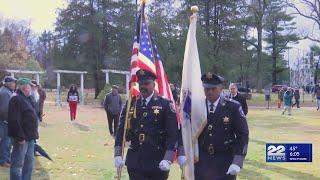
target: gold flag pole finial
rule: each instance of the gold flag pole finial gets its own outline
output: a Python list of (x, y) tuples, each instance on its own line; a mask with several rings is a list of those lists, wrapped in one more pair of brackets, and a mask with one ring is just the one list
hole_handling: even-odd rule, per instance
[(147, 0), (140, 0), (141, 5), (142, 4), (146, 4), (147, 2)]
[(192, 6), (191, 9), (192, 13), (197, 13), (199, 10), (198, 6)]

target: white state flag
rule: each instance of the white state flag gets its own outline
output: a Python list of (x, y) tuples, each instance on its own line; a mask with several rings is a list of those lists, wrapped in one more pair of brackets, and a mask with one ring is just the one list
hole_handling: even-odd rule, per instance
[(201, 78), (201, 71), (198, 52), (197, 45), (196, 34), (197, 14), (195, 14), (190, 17), (190, 24), (186, 43), (185, 50), (183, 68), (182, 76), (181, 95), (181, 108), (180, 113), (181, 121), (182, 135), (185, 153), (187, 158), (187, 164), (184, 170), (184, 175), (186, 180), (194, 180), (194, 162), (198, 161), (199, 156), (198, 145), (198, 137), (207, 123), (207, 114), (205, 98), (204, 89), (202, 85)]

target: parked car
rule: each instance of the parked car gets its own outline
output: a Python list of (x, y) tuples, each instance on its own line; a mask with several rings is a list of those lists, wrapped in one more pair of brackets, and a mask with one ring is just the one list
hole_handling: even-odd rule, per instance
[(288, 87), (285, 85), (273, 85), (272, 87), (272, 91), (273, 93), (278, 92), (284, 87)]
[(250, 88), (240, 87), (238, 89), (238, 93), (242, 95), (247, 99), (250, 100), (252, 97), (251, 89)]

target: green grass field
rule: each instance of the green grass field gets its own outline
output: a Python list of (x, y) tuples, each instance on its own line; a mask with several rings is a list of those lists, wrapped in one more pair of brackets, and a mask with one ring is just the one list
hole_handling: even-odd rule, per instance
[[(261, 109), (249, 110), (248, 121), (250, 128), (250, 140), (248, 152), (244, 168), (238, 179), (273, 179), (277, 180), (281, 179), (303, 179), (307, 180), (320, 179), (320, 112), (316, 112), (314, 108), (294, 109), (292, 117), (281, 115), (280, 110), (276, 109), (269, 110)], [(39, 131), (41, 136), (39, 143), (42, 147), (46, 149), (55, 161), (51, 162), (41, 157), (36, 157), (36, 167), (34, 171), (33, 179), (40, 179), (67, 180), (72, 179), (79, 180), (108, 179), (113, 179), (115, 172), (113, 165), (113, 138), (107, 134), (106, 117), (104, 110), (94, 105), (79, 107), (77, 123), (73, 124), (69, 122), (68, 106), (57, 107), (50, 104), (45, 106), (45, 122), (40, 125)], [(291, 142), (298, 143), (313, 143), (313, 163), (265, 163), (265, 143), (271, 143), (287, 143)], [(170, 180), (179, 180), (181, 173), (177, 165), (174, 165), (170, 174)], [(0, 180), (8, 179), (9, 169), (0, 168)], [(123, 179), (128, 179), (125, 170), (123, 173)]]

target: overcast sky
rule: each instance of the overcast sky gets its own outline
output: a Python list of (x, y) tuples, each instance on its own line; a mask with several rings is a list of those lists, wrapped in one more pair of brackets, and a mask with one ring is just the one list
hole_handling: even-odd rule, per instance
[(54, 30), (54, 23), (57, 16), (56, 12), (57, 8), (61, 8), (66, 6), (65, 0), (0, 0), (0, 17), (21, 20), (27, 20), (30, 24), (32, 30), (39, 34), (45, 30)]
[[(54, 23), (57, 16), (56, 12), (57, 8), (62, 8), (66, 7), (67, 3), (63, 0), (0, 0), (0, 17), (21, 20), (27, 20), (30, 24), (33, 31), (39, 34), (45, 30), (54, 30)], [(298, 57), (299, 53), (302, 57), (302, 53), (306, 53), (310, 45), (314, 43), (308, 40), (302, 40), (299, 44), (293, 45), (293, 49), (290, 52), (290, 57)], [(313, 23), (306, 19), (302, 17), (298, 16), (296, 19), (298, 30), (300, 32), (311, 32), (314, 28)], [(298, 5), (303, 9), (303, 5)], [(150, 0), (151, 2), (154, 0)]]

